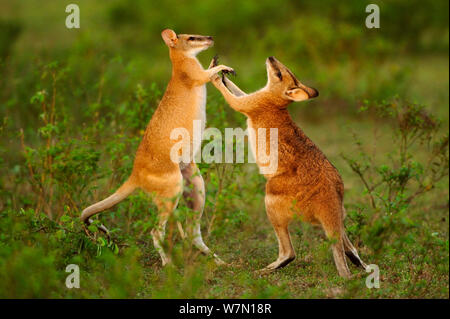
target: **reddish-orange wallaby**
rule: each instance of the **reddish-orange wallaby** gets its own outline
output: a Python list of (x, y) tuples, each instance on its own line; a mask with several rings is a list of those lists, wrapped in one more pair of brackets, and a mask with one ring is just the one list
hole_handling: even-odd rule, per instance
[[(142, 140), (137, 151), (132, 172), (127, 181), (113, 194), (107, 198), (85, 209), (82, 214), (81, 219), (87, 223), (91, 223), (90, 217), (113, 206), (127, 197), (137, 188), (141, 188), (152, 196), (154, 202), (158, 208), (159, 218), (158, 226), (151, 231), (155, 247), (161, 256), (163, 265), (170, 263), (170, 256), (166, 255), (160, 242), (164, 239), (165, 226), (169, 216), (176, 207), (181, 193), (185, 196), (189, 206), (196, 212), (192, 232), (193, 243), (205, 254), (212, 254), (210, 250), (203, 241), (200, 229), (200, 219), (202, 215), (205, 199), (204, 181), (194, 160), (195, 148), (191, 155), (191, 160), (179, 163), (172, 160), (170, 151), (176, 142), (170, 138), (172, 130), (184, 127), (192, 137), (194, 121), (201, 121), (203, 130), (205, 125), (206, 84), (215, 73), (222, 71), (234, 72), (231, 68), (221, 65), (204, 70), (196, 57), (198, 53), (212, 46), (214, 42), (211, 36), (176, 34), (173, 30), (165, 29), (161, 34), (164, 41), (169, 48), (169, 53), (172, 64), (172, 76), (164, 95), (146, 129)], [(183, 180), (193, 189), (183, 193)], [(213, 254), (215, 259), (218, 264), (224, 263), (219, 257)]]
[[(215, 87), (220, 91), (231, 108), (247, 116), (247, 125), (254, 130), (276, 128), (278, 132), (278, 166), (275, 172), (263, 175), (267, 178), (265, 200), (266, 212), (278, 238), (279, 248), (279, 255), (277, 260), (267, 266), (264, 270), (271, 270), (283, 267), (296, 258), (288, 230), (289, 224), (296, 215), (303, 221), (322, 226), (328, 238), (333, 240), (332, 249), (335, 262), (339, 274), (347, 278), (351, 276), (346, 262), (345, 255), (356, 265), (366, 268), (366, 264), (362, 261), (346, 234), (344, 227), (345, 210), (343, 206), (344, 187), (342, 179), (337, 170), (320, 150), (293, 121), (287, 110), (288, 105), (294, 101), (302, 101), (318, 96), (318, 91), (302, 84), (289, 69), (273, 57), (269, 57), (266, 62), (268, 80), (266, 86), (260, 90), (251, 94), (246, 94), (241, 90), (222, 73), (222, 77), (215, 75), (212, 80)], [(260, 135), (248, 135), (256, 162), (260, 167), (264, 164), (258, 158), (258, 148)], [(270, 144), (268, 135), (265, 146)], [(211, 65), (216, 65), (214, 60)]]

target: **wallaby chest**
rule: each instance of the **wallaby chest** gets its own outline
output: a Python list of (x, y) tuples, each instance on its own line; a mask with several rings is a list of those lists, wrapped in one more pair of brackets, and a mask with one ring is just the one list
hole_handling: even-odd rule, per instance
[(195, 119), (201, 121), (201, 133), (203, 134), (204, 128), (205, 130), (206, 120), (206, 100), (207, 94), (206, 85), (203, 85), (196, 88), (195, 97), (196, 112), (196, 116)]

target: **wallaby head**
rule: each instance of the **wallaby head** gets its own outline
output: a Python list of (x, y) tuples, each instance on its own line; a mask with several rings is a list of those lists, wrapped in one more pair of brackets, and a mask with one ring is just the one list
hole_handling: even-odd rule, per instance
[(301, 83), (289, 69), (272, 56), (267, 58), (266, 63), (267, 74), (268, 80), (266, 89), (273, 94), (289, 103), (292, 101), (301, 101), (316, 97), (320, 94), (316, 89), (308, 87)]
[(200, 52), (207, 49), (212, 46), (213, 46), (214, 42), (211, 36), (194, 35), (188, 34), (176, 34), (172, 29), (166, 29), (162, 31), (161, 35), (164, 41), (171, 51), (175, 51), (189, 56), (196, 56)]

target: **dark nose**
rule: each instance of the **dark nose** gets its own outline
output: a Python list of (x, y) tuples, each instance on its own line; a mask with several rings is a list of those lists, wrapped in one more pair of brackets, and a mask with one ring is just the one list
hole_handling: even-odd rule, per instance
[(209, 40), (213, 40), (213, 38), (214, 37), (210, 36), (205, 37)]
[(319, 94), (318, 90), (317, 90), (314, 88), (308, 88), (307, 93), (309, 97), (310, 98), (314, 98), (318, 96), (319, 96)]

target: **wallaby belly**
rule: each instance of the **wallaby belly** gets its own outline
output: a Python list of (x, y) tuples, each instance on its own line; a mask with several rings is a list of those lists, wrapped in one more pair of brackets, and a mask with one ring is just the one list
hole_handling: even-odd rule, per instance
[(206, 124), (206, 95), (207, 97), (206, 84), (197, 89), (196, 96), (196, 115), (195, 120), (200, 121), (199, 126), (199, 132), (194, 132), (195, 137), (200, 139), (200, 141), (195, 141), (192, 149), (193, 149), (192, 155), (194, 156), (199, 152), (201, 147), (201, 143)]

